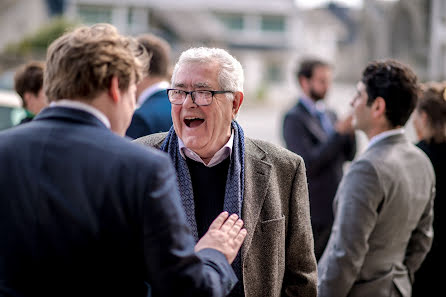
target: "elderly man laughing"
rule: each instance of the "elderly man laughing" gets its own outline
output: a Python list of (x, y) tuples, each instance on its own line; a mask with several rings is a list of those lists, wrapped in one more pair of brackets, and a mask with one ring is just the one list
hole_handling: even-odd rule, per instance
[(192, 48), (182, 53), (173, 71), (172, 88), (167, 90), (172, 107), (173, 126), (168, 133), (154, 134), (135, 140), (145, 145), (157, 147), (169, 154), (175, 165), (183, 204), (186, 211), (189, 226), (197, 240), (208, 228), (213, 218), (223, 210), (238, 214), (244, 221), (248, 234), (240, 252), (232, 265), (240, 281), (229, 296), (316, 296), (317, 275), (309, 213), (308, 193), (304, 162), (301, 157), (283, 148), (266, 142), (245, 137), (242, 127), (234, 120), (244, 99), (243, 88), (244, 75), (241, 64), (225, 50), (213, 48)]

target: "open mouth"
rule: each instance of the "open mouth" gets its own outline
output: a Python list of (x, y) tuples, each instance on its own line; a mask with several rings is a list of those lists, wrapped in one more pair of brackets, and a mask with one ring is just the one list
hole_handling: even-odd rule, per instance
[(188, 128), (194, 128), (200, 126), (204, 121), (204, 119), (200, 118), (186, 118), (185, 117), (184, 122)]

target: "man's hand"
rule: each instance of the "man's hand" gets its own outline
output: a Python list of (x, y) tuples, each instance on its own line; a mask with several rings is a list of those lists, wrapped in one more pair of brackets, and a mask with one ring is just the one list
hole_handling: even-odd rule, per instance
[(235, 214), (230, 215), (226, 212), (222, 212), (213, 222), (206, 233), (198, 242), (195, 247), (196, 252), (206, 248), (211, 248), (219, 251), (224, 254), (230, 264), (233, 262), (247, 234), (246, 229), (242, 229), (243, 221)]
[(349, 115), (344, 119), (337, 121), (335, 125), (335, 129), (338, 133), (342, 134), (346, 134), (353, 133), (354, 131), (352, 124), (353, 115)]

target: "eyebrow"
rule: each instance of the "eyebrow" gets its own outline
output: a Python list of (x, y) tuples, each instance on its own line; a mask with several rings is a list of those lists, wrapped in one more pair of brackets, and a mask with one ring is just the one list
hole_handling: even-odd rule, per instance
[[(193, 85), (194, 89), (207, 88), (211, 88), (211, 87), (208, 83), (204, 82), (199, 82)], [(186, 88), (186, 85), (183, 83), (176, 83), (175, 82), (174, 87), (182, 88)]]

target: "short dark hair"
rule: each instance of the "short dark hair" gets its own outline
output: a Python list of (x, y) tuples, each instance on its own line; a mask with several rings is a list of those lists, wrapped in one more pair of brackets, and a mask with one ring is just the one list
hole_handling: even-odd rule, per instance
[(422, 94), (416, 108), (419, 111), (423, 111), (426, 113), (430, 128), (431, 128), (433, 133), (432, 137), (435, 142), (442, 142), (446, 140), (446, 134), (445, 136), (446, 126), (446, 83), (429, 82), (422, 85)]
[(24, 93), (29, 92), (37, 96), (43, 86), (44, 66), (44, 62), (38, 61), (33, 61), (28, 63), (21, 66), (16, 72), (14, 76), (14, 89), (19, 95), (22, 99), (25, 108), (26, 107), (26, 103), (24, 99)]
[(313, 75), (314, 69), (318, 67), (330, 67), (332, 66), (328, 63), (319, 59), (306, 58), (300, 62), (298, 69), (296, 73), (297, 79), (301, 77), (306, 77), (304, 78), (310, 79)]
[(146, 34), (140, 35), (137, 39), (138, 41), (146, 50), (151, 56), (150, 64), (148, 69), (146, 69), (146, 75), (152, 75), (163, 76), (168, 77), (170, 70), (170, 55), (171, 49), (169, 43), (163, 39), (152, 34)]
[(407, 66), (395, 60), (389, 59), (370, 62), (365, 68), (362, 75), (362, 82), (365, 84), (368, 97), (367, 105), (369, 106), (374, 102), (377, 97), (381, 97), (385, 100), (386, 106), (386, 117), (393, 127), (405, 125), (416, 105), (420, 90), (415, 73)]

